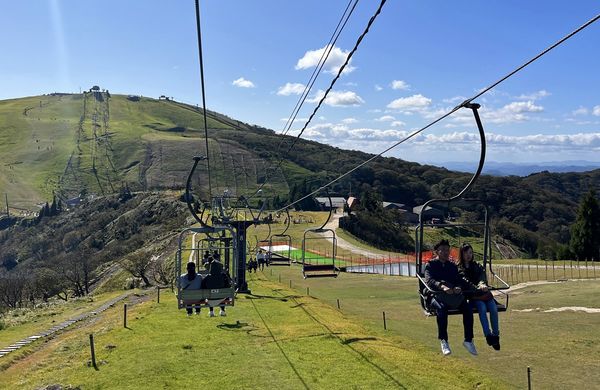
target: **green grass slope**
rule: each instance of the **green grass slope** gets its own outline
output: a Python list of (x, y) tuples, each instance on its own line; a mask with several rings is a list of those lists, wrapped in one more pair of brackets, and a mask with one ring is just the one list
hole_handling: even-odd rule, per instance
[[(122, 328), (121, 307), (108, 310), (104, 315), (52, 340), (13, 363), (0, 374), (1, 388), (35, 388), (57, 383), (91, 389), (115, 388), (126, 389), (190, 387), (199, 388), (283, 388), (287, 389), (406, 388), (412, 389), (433, 388), (503, 388), (508, 386), (458, 359), (444, 359), (438, 353), (419, 346), (406, 338), (376, 330), (312, 297), (302, 295), (281, 285), (253, 275), (251, 282), (254, 295), (239, 296), (235, 307), (230, 309), (227, 317), (208, 318), (205, 310), (201, 316), (186, 317), (184, 311), (177, 311), (173, 295), (162, 293), (160, 304), (149, 300), (129, 307), (128, 329)], [(95, 335), (98, 370), (88, 366), (89, 354), (89, 332)], [(424, 374), (431, 369), (437, 370), (435, 375)]]
[[(134, 190), (180, 188), (184, 186), (194, 155), (206, 155), (203, 117), (196, 108), (175, 102), (143, 98), (138, 101), (129, 101), (126, 96), (102, 93), (72, 95), (48, 95), (0, 101), (0, 192), (8, 192), (11, 208), (33, 210), (36, 204), (51, 200), (53, 191), (67, 199), (82, 193), (103, 195), (117, 192), (125, 181)], [(269, 161), (231, 139), (217, 137), (220, 131), (241, 131), (243, 124), (211, 112), (208, 116), (209, 144), (213, 190), (218, 193), (228, 188), (234, 195), (255, 190)], [(206, 189), (208, 182), (206, 164), (201, 164), (194, 185)], [(276, 182), (266, 188), (282, 193), (289, 189), (285, 179), (279, 172)], [(293, 170), (298, 171), (294, 164), (290, 164)]]

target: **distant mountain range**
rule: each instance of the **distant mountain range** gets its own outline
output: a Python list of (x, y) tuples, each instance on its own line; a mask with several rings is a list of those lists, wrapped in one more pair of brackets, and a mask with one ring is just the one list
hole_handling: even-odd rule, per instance
[[(558, 173), (577, 172), (585, 172), (600, 169), (600, 162), (596, 162), (579, 160), (573, 160), (569, 161), (558, 161), (534, 163), (521, 163), (499, 162), (486, 162), (482, 173), (495, 176), (524, 176), (545, 171)], [(431, 165), (441, 166), (453, 171), (470, 172), (474, 172), (477, 164), (473, 162), (444, 162)]]

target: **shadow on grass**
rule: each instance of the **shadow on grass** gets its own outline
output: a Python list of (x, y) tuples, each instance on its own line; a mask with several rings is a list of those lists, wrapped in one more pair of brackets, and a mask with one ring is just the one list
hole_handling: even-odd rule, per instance
[(283, 302), (287, 302), (289, 300), (285, 298), (287, 297), (280, 297), (263, 295), (249, 294), (250, 295), (246, 295), (246, 299), (252, 299), (250, 300), (257, 299), (269, 299), (278, 300)]
[(340, 342), (344, 345), (347, 345), (353, 343), (363, 341), (370, 341), (377, 340), (377, 338), (375, 337), (365, 337), (361, 338), (357, 337), (358, 338), (350, 338), (342, 341)]

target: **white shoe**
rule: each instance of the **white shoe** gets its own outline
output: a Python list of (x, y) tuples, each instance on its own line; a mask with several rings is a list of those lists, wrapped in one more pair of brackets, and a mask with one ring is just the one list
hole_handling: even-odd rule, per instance
[(470, 354), (475, 355), (475, 356), (478, 355), (477, 351), (473, 342), (464, 341), (463, 344), (464, 346)]
[(220, 316), (226, 316), (227, 315), (225, 311), (223, 310), (220, 311)]
[(215, 317), (215, 315), (214, 311), (210, 311), (209, 313), (209, 317)]
[(449, 345), (447, 341), (445, 340), (441, 340), (441, 347), (443, 355), (446, 356), (451, 354), (451, 350)]

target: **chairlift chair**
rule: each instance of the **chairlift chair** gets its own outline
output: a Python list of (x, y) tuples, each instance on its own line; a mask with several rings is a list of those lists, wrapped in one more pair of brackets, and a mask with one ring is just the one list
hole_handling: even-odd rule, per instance
[[(337, 277), (340, 272), (340, 268), (336, 266), (337, 240), (334, 230), (325, 228), (332, 215), (331, 198), (328, 194), (330, 208), (328, 218), (320, 228), (306, 229), (303, 236), (302, 245), (302, 272), (305, 279), (310, 278)], [(307, 244), (310, 240), (321, 239), (331, 240), (331, 254), (309, 252), (307, 248)], [(329, 237), (326, 236), (327, 233), (331, 233)], [(314, 234), (320, 235), (315, 238)], [(309, 237), (312, 233), (313, 237)]]
[[(291, 266), (291, 260), (292, 240), (291, 236), (286, 233), (290, 225), (290, 218), (289, 211), (290, 210), (286, 209), (287, 216), (286, 221), (286, 228), (280, 233), (271, 235), (269, 238), (270, 265), (279, 266)], [(286, 249), (282, 251), (280, 250), (275, 251), (273, 246), (274, 238), (277, 240), (274, 242), (284, 242), (287, 249), (287, 255), (285, 255)]]
[[(190, 306), (207, 306), (212, 307), (224, 305), (233, 307), (235, 300), (236, 284), (231, 275), (235, 275), (235, 263), (237, 248), (237, 243), (233, 229), (229, 226), (205, 227), (185, 228), (179, 235), (178, 247), (175, 264), (175, 275), (177, 282), (177, 294), (178, 310)], [(182, 257), (184, 253), (203, 253), (209, 246), (223, 254), (225, 259), (223, 263), (224, 269), (222, 275), (209, 275), (207, 270), (199, 269), (197, 273), (203, 278), (201, 289), (195, 290), (187, 289), (181, 276), (185, 276)], [(195, 248), (186, 247), (186, 237), (191, 233), (205, 235), (204, 239), (200, 240)], [(232, 267), (229, 263), (230, 258), (234, 259)]]
[[(473, 200), (464, 199), (463, 196), (473, 186), (480, 174), (484, 166), (486, 149), (485, 132), (477, 110), (480, 108), (480, 105), (470, 101), (466, 101), (461, 104), (462, 107), (471, 109), (478, 129), (481, 143), (479, 163), (476, 171), (467, 184), (458, 194), (446, 199), (431, 199), (423, 205), (419, 214), (419, 224), (416, 230), (415, 248), (416, 266), (416, 276), (418, 280), (418, 291), (422, 308), (426, 315), (435, 315), (435, 310), (430, 304), (430, 298), (444, 292), (431, 290), (426, 284), (424, 278), (425, 265), (423, 259), (423, 252), (424, 248), (423, 239), (424, 227), (426, 226), (424, 214), (430, 205), (441, 204), (446, 204), (449, 209), (450, 204), (460, 200), (468, 202), (472, 202)], [(498, 311), (506, 311), (508, 304), (508, 295), (502, 291), (511, 287), (495, 273), (492, 267), (491, 254), (491, 242), (487, 207), (484, 206), (485, 210), (483, 226), (484, 239), (483, 260), (484, 270), (487, 266), (494, 279), (494, 286), (490, 286), (490, 290), (498, 292), (505, 297), (505, 304), (498, 304)], [(449, 310), (447, 314), (459, 314), (460, 310)], [(449, 224), (437, 224), (436, 222), (435, 227), (449, 226)]]

